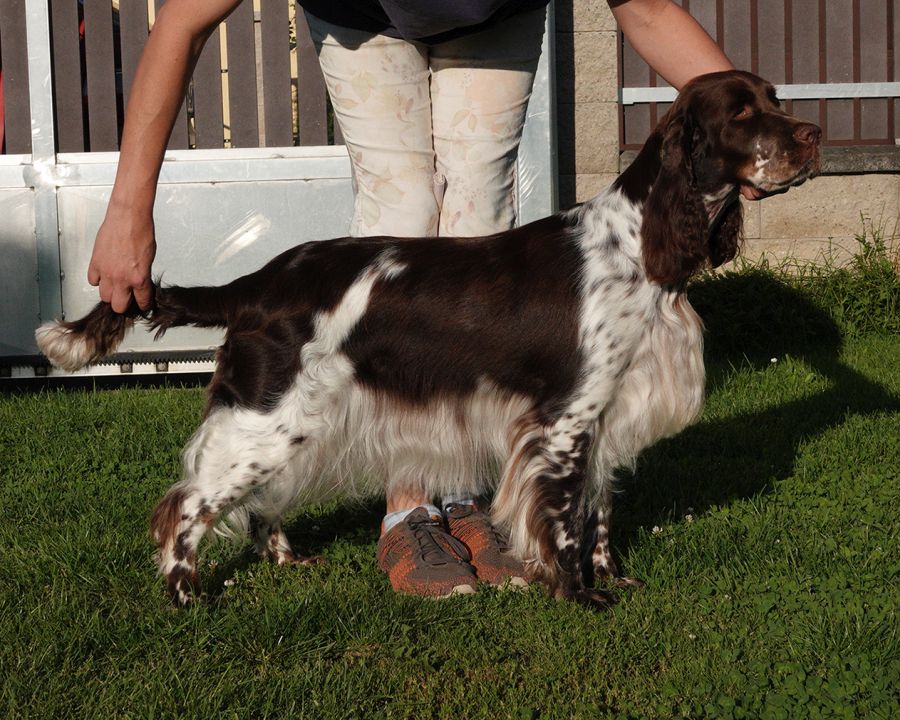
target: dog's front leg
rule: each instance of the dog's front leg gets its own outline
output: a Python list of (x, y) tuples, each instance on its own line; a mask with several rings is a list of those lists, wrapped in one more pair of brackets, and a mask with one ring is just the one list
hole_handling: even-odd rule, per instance
[(594, 580), (609, 583), (619, 588), (634, 587), (641, 587), (645, 584), (640, 579), (622, 576), (612, 555), (610, 547), (610, 520), (612, 512), (612, 490), (611, 480), (602, 484), (599, 506), (594, 514), (591, 531), (585, 534), (592, 546), (592, 552), (589, 560)]
[(548, 446), (539, 452), (539, 462), (544, 466), (532, 477), (533, 488), (532, 499), (525, 521), (529, 535), (536, 541), (538, 557), (528, 562), (529, 576), (544, 583), (555, 597), (574, 601), (597, 608), (608, 608), (615, 600), (614, 596), (603, 590), (589, 588), (585, 585), (582, 570), (586, 512), (587, 459), (590, 453), (591, 435), (586, 429), (576, 434), (551, 433)]

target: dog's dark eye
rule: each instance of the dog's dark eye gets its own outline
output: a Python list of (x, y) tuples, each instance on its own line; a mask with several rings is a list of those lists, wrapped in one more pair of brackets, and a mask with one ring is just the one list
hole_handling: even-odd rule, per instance
[(740, 111), (735, 114), (734, 119), (737, 120), (744, 120), (748, 119), (753, 116), (754, 112), (753, 108), (749, 105), (744, 105), (740, 110)]

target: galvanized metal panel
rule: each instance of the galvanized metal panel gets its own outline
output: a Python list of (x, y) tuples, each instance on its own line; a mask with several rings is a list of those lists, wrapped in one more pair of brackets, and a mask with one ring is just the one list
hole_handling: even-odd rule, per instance
[(35, 226), (34, 192), (29, 188), (0, 189), (0, 217), (4, 218), (0, 226), (0, 256), (3, 260), (0, 264), (0, 356), (30, 354), (36, 351), (33, 334), (39, 320), (39, 298), (37, 252)]
[(26, 29), (28, 49), (30, 106), (32, 141), (31, 172), (24, 172), (25, 183), (34, 188), (34, 224), (37, 246), (40, 304), (41, 313), (44, 317), (57, 315), (61, 311), (60, 296), (60, 277), (55, 189), (51, 180), (55, 158), (55, 133), (52, 88), (52, 74), (49, 6), (45, 0), (28, 0)]
[(517, 164), (517, 186), (518, 218), (520, 225), (551, 214), (558, 209), (557, 127), (554, 109), (556, 105), (554, 78), (551, 68), (551, 58), (555, 57), (555, 16), (551, 7), (548, 13), (541, 54), (536, 72), (532, 95), (527, 111)]
[[(169, 150), (161, 172), (155, 217), (159, 245), (153, 274), (163, 276), (165, 282), (183, 284), (222, 284), (257, 268), (282, 251), (301, 243), (346, 235), (353, 204), (347, 148), (318, 146), (203, 150)], [(54, 132), (49, 7), (45, 0), (27, 0), (28, 68), (33, 154), (0, 157), (0, 249), (6, 261), (0, 269), (0, 355), (24, 356), (37, 352), (32, 333), (40, 322), (62, 314), (78, 318), (96, 304), (99, 292), (85, 280), (95, 235), (104, 217), (115, 174), (118, 152), (56, 153)], [(551, 12), (519, 156), (517, 202), (522, 223), (556, 210), (555, 125), (552, 75), (552, 16)], [(162, 343), (155, 343), (144, 330), (133, 334), (121, 348), (121, 352), (146, 352), (161, 358), (168, 352), (203, 351), (221, 342), (220, 332), (186, 328), (173, 330)]]
[[(301, 243), (346, 235), (352, 208), (352, 193), (349, 177), (316, 181), (166, 184), (160, 186), (154, 211), (158, 248), (153, 270), (155, 276), (161, 275), (164, 283), (187, 285), (223, 284), (260, 267), (282, 251)], [(95, 236), (104, 216), (111, 188), (107, 186), (62, 187), (58, 193), (61, 234), (61, 263), (64, 271), (63, 302), (67, 317), (80, 317), (98, 301), (97, 289), (87, 284), (86, 275)], [(158, 344), (143, 330), (130, 335), (120, 350), (124, 352), (205, 349), (219, 344), (221, 333), (184, 327), (170, 333)]]

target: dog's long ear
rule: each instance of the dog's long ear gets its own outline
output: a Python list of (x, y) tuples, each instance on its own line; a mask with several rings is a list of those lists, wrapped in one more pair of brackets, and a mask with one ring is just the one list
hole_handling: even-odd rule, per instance
[(743, 240), (743, 216), (741, 200), (737, 197), (728, 208), (723, 211), (722, 217), (716, 219), (716, 223), (710, 234), (709, 241), (709, 257), (711, 266), (716, 267), (733, 259), (739, 251)]
[(709, 252), (707, 237), (709, 228), (707, 213), (694, 176), (693, 157), (695, 146), (704, 141), (700, 130), (693, 121), (686, 103), (679, 103), (671, 109), (661, 128), (660, 170), (653, 184), (643, 211), (642, 236), (642, 248), (645, 270), (649, 279), (664, 285), (679, 285), (706, 261)]

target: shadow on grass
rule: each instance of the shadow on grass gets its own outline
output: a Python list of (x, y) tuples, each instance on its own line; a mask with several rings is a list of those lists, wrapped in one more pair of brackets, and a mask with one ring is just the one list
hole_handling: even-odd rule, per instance
[(843, 421), (848, 414), (864, 415), (900, 409), (900, 398), (841, 362), (842, 337), (832, 318), (799, 291), (766, 272), (745, 271), (739, 274), (706, 278), (689, 289), (690, 300), (706, 324), (706, 350), (708, 395), (727, 384), (739, 369), (748, 367), (758, 371), (769, 366), (773, 357), (782, 360), (788, 356), (807, 365), (830, 382), (831, 388), (812, 396), (772, 406), (761, 411), (702, 422), (647, 450), (640, 458), (634, 478), (623, 478), (613, 538), (624, 552), (636, 538), (637, 527), (659, 525), (692, 509), (696, 512), (771, 490), (773, 483), (792, 474), (800, 445)]
[[(333, 557), (336, 543), (356, 548), (361, 548), (372, 544), (378, 539), (380, 523), (384, 513), (385, 499), (378, 498), (364, 501), (341, 501), (330, 504), (327, 508), (305, 510), (285, 523), (284, 529), (295, 553), (306, 557), (323, 556), (325, 562), (338, 559)], [(261, 561), (251, 545), (247, 544), (233, 553), (208, 576), (204, 578), (204, 592), (209, 601), (214, 603), (220, 601), (223, 594), (225, 581)], [(340, 558), (343, 563), (347, 558)]]
[[(844, 420), (847, 415), (900, 410), (900, 399), (840, 361), (842, 337), (833, 319), (801, 292), (769, 273), (744, 270), (740, 273), (704, 278), (689, 289), (690, 300), (706, 324), (706, 349), (708, 394), (726, 385), (743, 367), (761, 370), (769, 366), (772, 358), (790, 357), (805, 364), (830, 381), (832, 387), (813, 396), (724, 419), (704, 421), (644, 452), (633, 477), (622, 478), (615, 514), (613, 536), (615, 546), (625, 553), (637, 537), (638, 528), (664, 523), (692, 508), (696, 512), (769, 491), (773, 483), (792, 474), (799, 446)], [(385, 502), (379, 499), (361, 503), (337, 503), (319, 512), (303, 513), (285, 527), (295, 550), (305, 556), (333, 552), (336, 542), (359, 548), (375, 543)], [(217, 569), (209, 590), (220, 592), (224, 580), (257, 560), (250, 547)]]
[[(636, 539), (638, 527), (665, 523), (692, 508), (696, 512), (769, 491), (773, 483), (792, 474), (799, 446), (844, 420), (847, 415), (900, 410), (900, 399), (840, 361), (842, 335), (832, 318), (802, 293), (769, 273), (744, 270), (739, 274), (709, 277), (691, 286), (689, 297), (706, 324), (706, 350), (709, 394), (729, 383), (736, 372), (748, 367), (758, 371), (770, 366), (771, 358), (799, 360), (832, 383), (824, 392), (755, 412), (701, 422), (675, 437), (657, 444), (642, 454), (634, 477), (623, 478), (615, 512), (614, 543), (624, 554)], [(287, 524), (286, 531), (297, 552), (310, 556), (334, 551), (336, 543), (361, 548), (375, 542), (385, 502), (379, 499), (361, 503), (337, 503), (319, 512), (304, 513)], [(256, 560), (250, 548), (217, 570), (212, 586), (220, 588), (224, 580)]]

